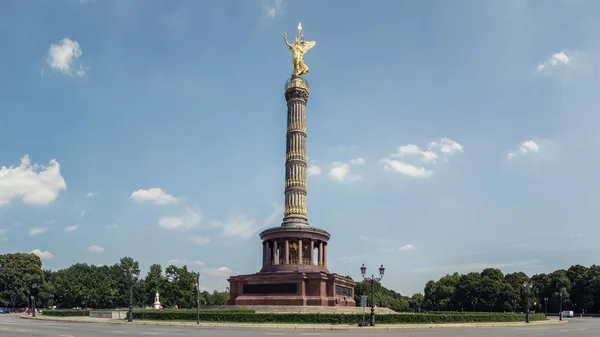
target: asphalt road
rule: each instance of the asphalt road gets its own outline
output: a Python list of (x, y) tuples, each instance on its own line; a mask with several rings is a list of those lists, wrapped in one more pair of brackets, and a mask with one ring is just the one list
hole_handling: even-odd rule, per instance
[(564, 337), (593, 336), (600, 336), (600, 318), (594, 319), (576, 318), (565, 324), (535, 325), (524, 327), (472, 328), (441, 328), (373, 331), (331, 331), (297, 330), (290, 331), (275, 329), (228, 329), (181, 327), (167, 327), (134, 325), (75, 323), (21, 319), (13, 314), (8, 315), (0, 315), (0, 337), (23, 337), (27, 336), (46, 337), (104, 337), (108, 336), (125, 337), (133, 336), (138, 337), (160, 336), (191, 337), (229, 337), (242, 336), (246, 337), (295, 336), (390, 336), (424, 337), (429, 336), (460, 337), (466, 336), (507, 337), (556, 336)]

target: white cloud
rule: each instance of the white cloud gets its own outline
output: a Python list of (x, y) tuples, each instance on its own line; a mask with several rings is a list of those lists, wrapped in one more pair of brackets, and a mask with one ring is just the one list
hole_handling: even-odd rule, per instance
[(163, 205), (168, 204), (178, 204), (178, 199), (171, 195), (166, 193), (160, 188), (151, 188), (147, 190), (140, 189), (135, 191), (131, 194), (130, 198), (135, 200), (141, 202), (149, 201), (155, 204)]
[(423, 167), (418, 167), (401, 161), (388, 158), (384, 158), (380, 160), (380, 161), (386, 171), (399, 173), (417, 178), (425, 178), (430, 177), (434, 172)]
[(561, 51), (553, 54), (537, 66), (537, 74), (540, 76), (559, 79), (564, 83), (571, 83), (576, 79), (594, 77), (594, 61), (587, 53), (575, 50), (573, 51)]
[(204, 266), (205, 264), (204, 262), (199, 260), (195, 261), (189, 261), (175, 258), (168, 261), (168, 265), (181, 266), (185, 265), (190, 266), (194, 265), (199, 266)]
[(210, 239), (205, 237), (197, 236), (192, 236), (190, 239), (190, 241), (198, 245), (205, 245), (209, 243), (210, 241)]
[(416, 249), (416, 247), (415, 246), (411, 244), (407, 244), (407, 245), (402, 246), (398, 249), (402, 251), (407, 251)]
[(536, 142), (532, 140), (529, 140), (522, 143), (517, 150), (511, 152), (507, 155), (507, 159), (510, 159), (519, 154), (535, 153), (539, 153), (540, 151), (540, 147)]
[(398, 152), (390, 156), (398, 157), (402, 157), (406, 155), (415, 155), (421, 153), (422, 151), (417, 145), (413, 144), (407, 144), (409, 145), (399, 146), (398, 148)]
[(52, 219), (50, 220), (43, 221), (45, 222), (43, 223), (48, 225), (56, 223), (56, 219)]
[(245, 215), (239, 214), (233, 214), (226, 222), (214, 221), (212, 222), (212, 226), (217, 227), (221, 229), (221, 236), (228, 237), (232, 237), (249, 238), (253, 236), (258, 229), (258, 227), (255, 220), (247, 218)]
[(43, 233), (47, 231), (47, 229), (45, 228), (33, 228), (29, 230), (29, 235), (32, 236), (38, 235)]
[(446, 137), (442, 137), (439, 142), (430, 142), (429, 145), (429, 150), (439, 148), (440, 151), (445, 154), (450, 154), (458, 152), (464, 152), (464, 146)]
[(364, 165), (366, 163), (364, 159), (362, 158), (355, 158), (357, 159), (353, 159), (349, 160), (349, 164), (352, 165)]
[(317, 165), (311, 164), (310, 164), (307, 169), (307, 175), (308, 177), (318, 175), (322, 174), (321, 173), (321, 169)]
[(47, 251), (42, 251), (39, 249), (34, 249), (34, 250), (30, 252), (36, 255), (42, 260), (48, 260), (53, 258), (53, 254), (46, 250)]
[(37, 164), (32, 165), (29, 156), (26, 155), (21, 158), (21, 164), (17, 167), (0, 167), (0, 206), (10, 203), (14, 199), (21, 199), (25, 204), (47, 205), (56, 199), (61, 190), (66, 190), (67, 186), (60, 172), (60, 164), (54, 159), (50, 161), (48, 166), (40, 166)]
[(92, 245), (87, 248), (88, 252), (94, 253), (97, 254), (104, 252), (106, 250), (102, 247), (97, 245)]
[(536, 259), (530, 260), (515, 261), (499, 262), (485, 262), (481, 263), (477, 262), (473, 263), (456, 264), (432, 265), (419, 267), (411, 271), (419, 273), (426, 272), (459, 272), (464, 273), (473, 271), (479, 272), (486, 268), (513, 268), (520, 267), (518, 268), (529, 267), (527, 268), (543, 267), (539, 265), (540, 261)]
[[(418, 146), (412, 143), (407, 145), (399, 146), (396, 153), (391, 154), (387, 157), (383, 158), (379, 161), (387, 172), (395, 172), (417, 178), (426, 178), (431, 176), (435, 172), (425, 166), (438, 163), (437, 159), (441, 156), (447, 161), (449, 156), (455, 153), (464, 152), (464, 146), (446, 137), (442, 137), (439, 141), (429, 142), (427, 150), (423, 150)], [(407, 162), (412, 156), (418, 156), (424, 166), (419, 166)], [(392, 158), (407, 158), (404, 160), (398, 160)]]
[(538, 71), (542, 71), (546, 68), (548, 67), (564, 65), (568, 65), (570, 61), (570, 59), (565, 53), (561, 51), (552, 55), (543, 63), (538, 65), (537, 69)]
[(435, 152), (429, 151), (424, 151), (421, 153), (422, 157), (423, 158), (421, 158), (423, 162), (431, 162), (436, 163), (438, 156)]
[(80, 217), (82, 218), (86, 215), (86, 211), (85, 210), (81, 210), (80, 213)]
[(202, 290), (206, 290), (210, 292), (214, 290), (222, 291), (226, 290), (230, 286), (226, 279), (230, 276), (238, 274), (231, 269), (227, 267), (223, 266), (218, 268), (204, 268), (200, 269), (200, 287)]
[(74, 231), (78, 229), (79, 227), (79, 225), (75, 224), (77, 225), (73, 225), (65, 227), (64, 231)]
[(63, 38), (62, 40), (51, 45), (48, 52), (48, 57), (47, 61), (51, 68), (59, 70), (64, 74), (70, 75), (83, 76), (85, 72), (81, 64), (74, 72), (73, 62), (79, 58), (83, 53), (79, 43), (68, 38)]
[(7, 239), (7, 237), (5, 236), (7, 232), (7, 230), (5, 229), (0, 229), (0, 241), (8, 240)]
[(86, 198), (92, 198), (97, 195), (97, 192), (88, 192), (86, 196), (88, 197)]
[(242, 214), (235, 213), (230, 216), (227, 221), (223, 222), (219, 221), (212, 221), (211, 226), (222, 229), (221, 230), (220, 236), (227, 237), (238, 237), (243, 239), (247, 239), (253, 237), (259, 229), (273, 226), (279, 216), (283, 215), (283, 207), (277, 203), (273, 203), (271, 212), (262, 223), (258, 223), (253, 219), (251, 219)]
[(272, 210), (269, 214), (265, 219), (260, 227), (261, 228), (267, 228), (271, 227), (275, 225), (278, 217), (282, 215), (284, 211), (284, 207), (281, 205), (275, 202), (273, 202), (271, 206), (272, 206)]
[[(415, 144), (407, 144), (409, 145), (399, 146), (397, 153), (392, 154), (388, 157), (403, 157), (407, 156), (418, 155), (421, 157), (421, 161), (426, 162), (430, 162), (435, 163), (439, 156), (435, 152), (428, 150), (423, 150)], [(433, 147), (438, 143), (432, 142), (429, 146)]]
[(271, 3), (266, 9), (267, 16), (270, 18), (274, 18), (279, 15), (283, 14), (283, 8), (282, 4), (283, 0), (272, 0)]
[(212, 276), (226, 277), (234, 274), (233, 270), (227, 267), (222, 266), (224, 267), (216, 268), (205, 268), (201, 270), (201, 273), (205, 275)]
[(340, 181), (357, 181), (363, 178), (359, 175), (350, 173), (350, 164), (346, 162), (337, 161), (332, 163), (328, 175), (334, 179)]
[(179, 229), (186, 230), (197, 226), (201, 222), (202, 218), (202, 214), (200, 210), (194, 209), (188, 206), (185, 206), (185, 212), (182, 216), (178, 217), (163, 217), (158, 220), (158, 225), (166, 229)]

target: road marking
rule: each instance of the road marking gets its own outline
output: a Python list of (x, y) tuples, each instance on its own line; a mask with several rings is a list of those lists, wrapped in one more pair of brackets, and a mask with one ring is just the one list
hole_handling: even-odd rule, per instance
[(111, 331), (112, 333), (121, 334), (125, 334), (125, 332), (123, 331)]
[(557, 331), (562, 332), (578, 331), (586, 331), (586, 329), (584, 328), (580, 328), (578, 329), (562, 329)]
[(319, 336), (322, 334), (320, 333), (303, 333), (300, 335), (309, 336)]
[(264, 334), (268, 335), (285, 335), (285, 333), (277, 332), (269, 332)]
[(158, 333), (154, 332), (143, 332), (139, 334), (143, 335), (158, 335)]
[(69, 335), (58, 335), (61, 337), (73, 337), (75, 336)]

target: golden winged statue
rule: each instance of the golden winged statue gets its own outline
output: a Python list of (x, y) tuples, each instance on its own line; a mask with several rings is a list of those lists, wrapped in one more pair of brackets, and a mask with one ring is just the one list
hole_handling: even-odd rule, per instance
[(299, 22), (298, 29), (298, 35), (295, 36), (293, 44), (290, 44), (287, 40), (287, 36), (285, 32), (282, 35), (287, 46), (292, 53), (292, 57), (293, 69), (292, 76), (301, 76), (308, 73), (309, 71), (308, 67), (304, 64), (304, 54), (313, 47), (314, 47), (317, 41), (305, 41), (302, 32), (302, 26)]

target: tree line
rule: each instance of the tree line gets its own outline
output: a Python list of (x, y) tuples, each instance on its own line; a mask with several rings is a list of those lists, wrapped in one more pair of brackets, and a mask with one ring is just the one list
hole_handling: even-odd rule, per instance
[[(57, 306), (61, 308), (83, 307), (100, 308), (128, 307), (130, 300), (130, 285), (133, 291), (133, 303), (135, 307), (145, 307), (153, 304), (156, 292), (160, 292), (160, 300), (163, 307), (172, 307), (176, 305), (180, 308), (188, 308), (195, 307), (195, 298), (193, 291), (196, 281), (196, 275), (185, 266), (181, 267), (170, 265), (163, 271), (161, 265), (153, 263), (145, 276), (139, 274), (139, 262), (130, 257), (122, 257), (119, 262), (109, 266), (99, 266), (77, 263), (65, 269), (54, 271), (42, 269), (42, 262), (38, 256), (30, 253), (0, 254), (0, 307), (28, 307), (31, 295), (35, 296), (35, 303), (37, 307)], [(213, 293), (203, 291), (199, 293), (199, 301), (205, 305), (225, 305), (229, 296), (227, 292), (214, 291)]]
[(454, 311), (490, 311), (525, 312), (529, 302), (529, 308), (538, 312), (545, 312), (547, 303), (548, 312), (558, 312), (561, 308), (579, 313), (583, 312), (596, 313), (600, 312), (600, 266), (594, 265), (587, 267), (580, 265), (574, 265), (566, 270), (562, 269), (547, 274), (543, 273), (528, 277), (524, 272), (517, 272), (504, 275), (499, 269), (489, 268), (479, 273), (475, 272), (464, 274), (455, 273), (446, 275), (437, 281), (430, 280), (424, 288), (423, 307), (427, 310)]
[[(153, 264), (145, 276), (140, 275), (138, 262), (130, 257), (124, 257), (111, 266), (97, 266), (79, 263), (58, 271), (44, 270), (40, 258), (32, 253), (0, 254), (0, 307), (28, 307), (30, 295), (35, 295), (37, 307), (46, 307), (55, 305), (61, 308), (83, 307), (104, 308), (128, 307), (131, 283), (133, 291), (133, 302), (135, 307), (149, 307), (154, 301), (155, 292), (159, 291), (161, 304), (165, 307), (191, 308), (195, 306), (194, 287), (197, 275), (186, 266), (179, 267), (170, 265), (163, 271), (161, 264)], [(504, 274), (499, 269), (491, 268), (465, 274), (454, 273), (443, 276), (439, 280), (426, 282), (423, 294), (417, 293), (409, 297), (382, 286), (379, 282), (375, 282), (375, 305), (401, 312), (442, 311), (474, 311), (525, 312), (527, 302), (531, 311), (544, 312), (547, 299), (548, 312), (558, 312), (560, 308), (579, 312), (600, 313), (600, 266), (593, 265), (589, 267), (575, 265), (565, 270), (561, 269), (548, 274), (539, 274), (529, 277), (523, 272)], [(225, 305), (229, 297), (228, 292), (211, 292), (204, 291), (199, 293), (200, 302), (205, 305)], [(360, 305), (360, 295), (368, 295), (368, 305), (371, 305), (371, 284), (360, 280), (355, 287), (355, 302)]]

